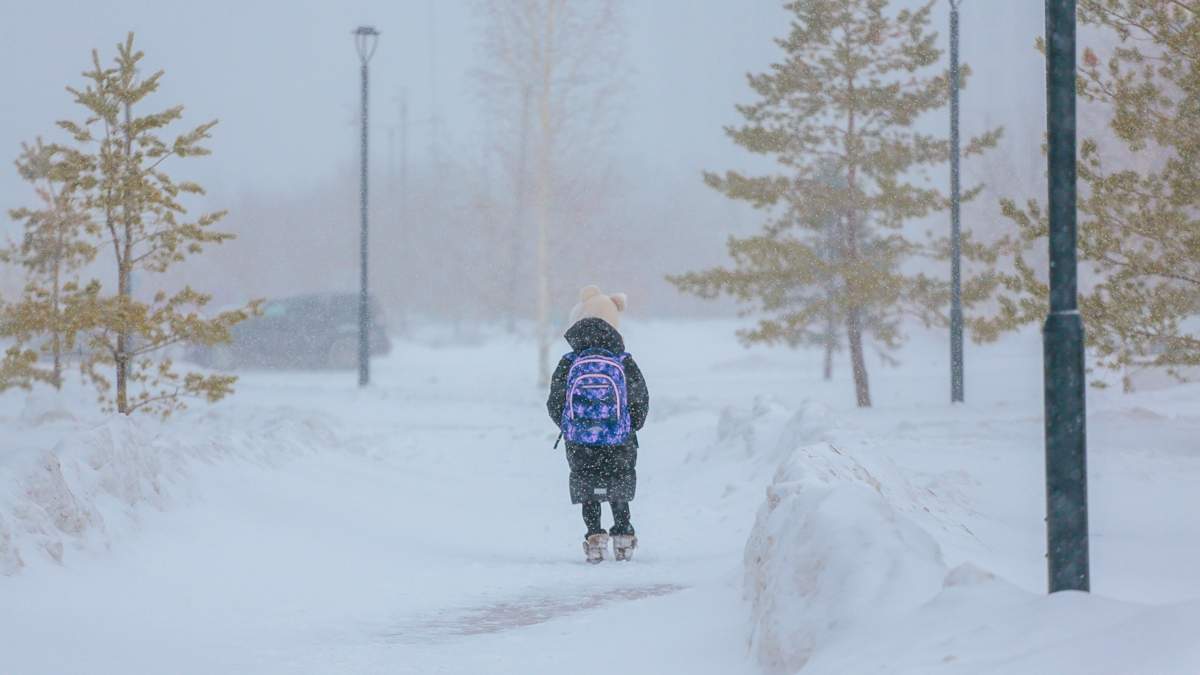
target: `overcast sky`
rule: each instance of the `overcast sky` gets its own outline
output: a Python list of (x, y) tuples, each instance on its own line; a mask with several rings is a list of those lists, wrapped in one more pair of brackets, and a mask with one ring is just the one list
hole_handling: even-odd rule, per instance
[[(469, 74), (476, 61), (479, 29), (471, 0), (290, 0), (286, 2), (246, 0), (111, 0), (84, 2), (0, 0), (0, 158), (15, 157), (21, 141), (43, 134), (54, 137), (53, 121), (78, 114), (63, 86), (80, 83), (92, 47), (100, 47), (106, 60), (127, 31), (135, 31), (149, 67), (168, 71), (157, 104), (185, 103), (188, 123), (220, 118), (211, 158), (192, 163), (188, 176), (203, 180), (213, 196), (250, 192), (303, 190), (355, 170), (358, 72), (350, 30), (369, 22), (383, 32), (372, 67), (374, 170), (383, 170), (388, 160), (388, 130), (397, 127), (401, 92), (409, 99), (413, 162), (428, 148), (426, 119), (436, 111), (443, 117), (447, 143), (457, 152), (478, 152), (483, 131)], [(772, 39), (787, 33), (787, 14), (778, 0), (627, 0), (629, 59), (633, 69), (621, 130), (613, 149), (646, 171), (690, 181), (704, 168), (719, 169), (738, 162), (742, 153), (719, 132), (722, 125), (736, 121), (733, 105), (750, 99), (744, 73), (762, 69), (780, 54)], [(966, 131), (992, 124), (1044, 126), (1038, 111), (1044, 99), (1041, 59), (1031, 47), (1043, 24), (1041, 0), (963, 0), (963, 58), (974, 65), (978, 77), (963, 99)], [(27, 192), (11, 169), (0, 170), (0, 206), (9, 207), (27, 200)], [(946, 40), (944, 3), (939, 3), (938, 28)]]

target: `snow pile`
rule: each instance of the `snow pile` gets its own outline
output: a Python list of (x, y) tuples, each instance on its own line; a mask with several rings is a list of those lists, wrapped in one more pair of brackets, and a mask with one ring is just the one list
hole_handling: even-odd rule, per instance
[(751, 460), (773, 468), (799, 446), (827, 440), (836, 427), (834, 418), (827, 406), (819, 402), (805, 401), (794, 411), (775, 397), (756, 395), (750, 408), (727, 406), (720, 410), (714, 442), (691, 453), (689, 460), (731, 459), (740, 461)]
[(8, 450), (0, 460), (0, 575), (13, 575), (40, 557), (62, 564), (70, 551), (104, 549), (126, 526), (135, 526), (143, 509), (165, 510), (184, 483), (194, 462), (230, 459), (272, 463), (293, 454), (341, 445), (330, 421), (312, 414), (281, 408), (236, 413), (227, 409), (184, 416), (165, 424), (153, 419), (115, 415), (96, 423), (78, 421), (58, 396), (31, 396), (19, 416), (19, 426), (8, 436), (18, 448)]
[(802, 668), (831, 633), (845, 630), (862, 617), (896, 616), (920, 606), (939, 592), (946, 572), (940, 549), (934, 539), (890, 504), (882, 484), (869, 468), (827, 443), (799, 448), (778, 470), (760, 510), (745, 550), (745, 592), (752, 611), (751, 651), (768, 672), (789, 673)]
[[(1191, 675), (1200, 671), (1200, 602), (1178, 593), (1150, 605), (1117, 584), (1103, 531), (1093, 540), (1093, 569), (1105, 587), (1095, 594), (1067, 593), (1044, 595), (1041, 575), (1018, 586), (984, 568), (1024, 569), (1004, 559), (1004, 555), (1034, 556), (1007, 540), (978, 539), (972, 529), (998, 535), (1002, 519), (979, 513), (976, 500), (987, 496), (975, 470), (923, 470), (897, 465), (899, 457), (914, 465), (921, 452), (938, 452), (936, 444), (894, 433), (886, 439), (803, 410), (778, 427), (778, 413), (758, 415), (759, 427), (754, 447), (762, 448), (761, 431), (776, 431), (780, 439), (769, 454), (784, 456), (770, 483), (745, 548), (743, 593), (750, 610), (749, 653), (766, 672), (814, 675), (869, 672), (917, 675), (933, 672), (1080, 675), (1143, 673)], [(1109, 474), (1127, 476), (1130, 458), (1106, 454), (1098, 440), (1093, 480), (1104, 481)], [(989, 447), (982, 436), (952, 447), (950, 453)], [(1023, 483), (994, 469), (988, 480), (1012, 487)], [(1154, 484), (1155, 500), (1175, 493), (1162, 481)], [(1108, 515), (1099, 490), (1096, 513)], [(1096, 521), (1113, 532), (1112, 516)], [(826, 436), (827, 441), (805, 444), (814, 434)], [(1120, 601), (1104, 595), (1110, 588), (1124, 596)], [(1142, 453), (1134, 464), (1145, 465), (1153, 457)], [(1135, 432), (1148, 437), (1154, 427), (1145, 425)]]
[(18, 417), (21, 424), (26, 427), (46, 427), (58, 422), (70, 423), (78, 421), (73, 403), (63, 392), (42, 388), (36, 388), (24, 394), (25, 400)]
[(1121, 602), (1093, 594), (1066, 592), (1048, 596), (1023, 590), (967, 563), (948, 573), (944, 587), (932, 600), (902, 617), (865, 617), (858, 626), (830, 638), (801, 671), (807, 675), (830, 675), (866, 672), (887, 672), (896, 675), (924, 675), (931, 672), (955, 674), (1038, 675), (1192, 675), (1200, 670), (1200, 644), (1194, 638), (1200, 627), (1200, 602), (1155, 606)]

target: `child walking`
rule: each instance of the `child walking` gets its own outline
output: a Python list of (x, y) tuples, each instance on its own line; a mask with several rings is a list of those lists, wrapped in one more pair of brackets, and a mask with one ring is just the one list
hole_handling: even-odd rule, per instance
[[(582, 515), (587, 528), (583, 547), (588, 563), (598, 563), (605, 559), (611, 534), (615, 560), (630, 560), (638, 542), (628, 506), (636, 491), (637, 431), (643, 427), (649, 408), (649, 395), (642, 373), (630, 354), (625, 352), (624, 340), (618, 331), (620, 316), (627, 304), (624, 294), (605, 295), (596, 285), (581, 290), (580, 300), (571, 313), (571, 325), (564, 336), (572, 350), (562, 357), (552, 377), (547, 407), (550, 417), (559, 427), (566, 442), (566, 455), (570, 468), (569, 488), (572, 504), (582, 504)], [(609, 501), (614, 525), (607, 532), (601, 524), (601, 502)]]

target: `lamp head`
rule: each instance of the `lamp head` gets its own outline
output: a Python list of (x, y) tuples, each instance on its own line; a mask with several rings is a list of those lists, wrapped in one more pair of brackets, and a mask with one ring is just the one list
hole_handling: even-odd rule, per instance
[(372, 26), (361, 26), (353, 31), (356, 49), (361, 62), (365, 64), (370, 60), (374, 53), (377, 46), (378, 37), (381, 33)]

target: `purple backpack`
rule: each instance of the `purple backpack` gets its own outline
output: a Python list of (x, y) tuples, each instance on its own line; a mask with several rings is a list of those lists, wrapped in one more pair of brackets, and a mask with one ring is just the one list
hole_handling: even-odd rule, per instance
[(631, 422), (625, 373), (623, 363), (628, 354), (617, 355), (599, 348), (570, 353), (565, 356), (571, 363), (567, 378), (565, 400), (561, 428), (565, 439), (572, 444), (591, 446), (620, 446), (627, 442), (631, 434)]

